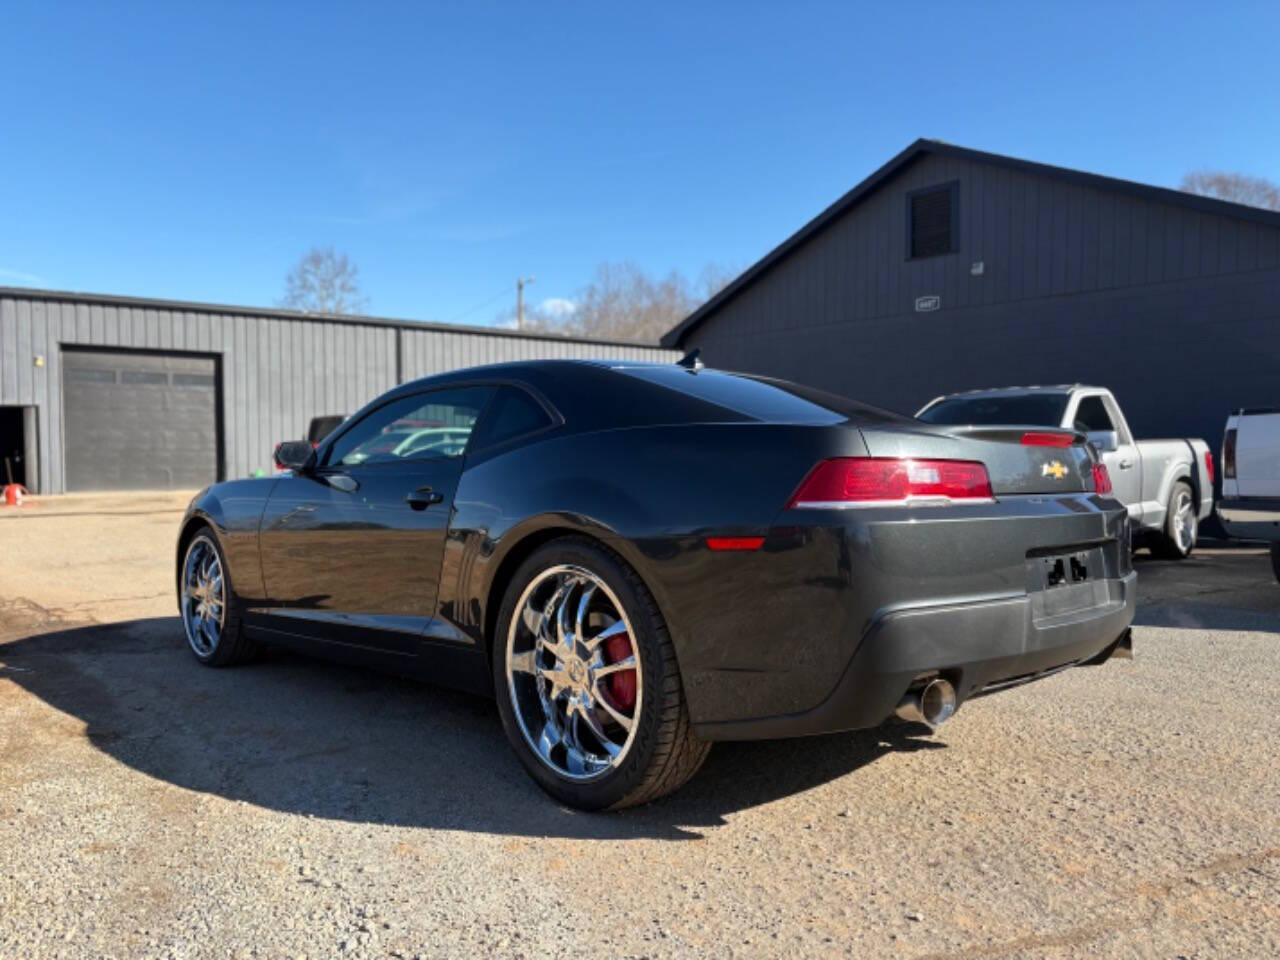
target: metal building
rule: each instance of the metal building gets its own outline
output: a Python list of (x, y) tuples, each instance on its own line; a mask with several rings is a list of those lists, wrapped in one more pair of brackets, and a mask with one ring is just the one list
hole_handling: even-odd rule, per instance
[(6, 482), (5, 458), (16, 480), (34, 492), (185, 488), (271, 470), (274, 442), (303, 437), (312, 416), (350, 413), (397, 383), (461, 367), (528, 358), (584, 357), (647, 360), (675, 359), (678, 353), (651, 346), (485, 328), (396, 321), (375, 318), (319, 316), (276, 310), (0, 287), (0, 483)]
[(1228, 412), (1241, 406), (1280, 404), (1280, 213), (922, 140), (911, 145), (757, 263), (663, 338), (665, 346), (700, 349), (710, 366), (781, 376), (910, 414), (943, 392), (1011, 385), (1088, 382), (1112, 388), (1139, 437), (1201, 435), (1217, 450)]

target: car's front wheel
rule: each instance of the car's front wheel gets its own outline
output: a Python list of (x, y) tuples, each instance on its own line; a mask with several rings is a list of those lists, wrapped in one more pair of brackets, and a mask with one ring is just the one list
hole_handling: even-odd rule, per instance
[(221, 548), (209, 528), (201, 528), (190, 540), (184, 553), (180, 577), (180, 611), (189, 647), (198, 661), (209, 666), (230, 666), (252, 659), (260, 646), (244, 635), (231, 582)]
[(671, 639), (654, 599), (633, 569), (613, 551), (584, 538), (565, 538), (540, 547), (521, 566), (508, 587), (498, 620), (493, 653), (494, 682), (504, 729), (521, 763), (543, 789), (560, 801), (584, 809), (619, 808), (650, 801), (677, 789), (698, 771), (711, 746), (694, 737)]

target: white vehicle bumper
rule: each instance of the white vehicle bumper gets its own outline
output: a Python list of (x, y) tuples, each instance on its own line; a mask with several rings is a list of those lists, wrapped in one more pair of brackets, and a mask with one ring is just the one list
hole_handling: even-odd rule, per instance
[(1219, 502), (1217, 507), (1218, 515), (1227, 533), (1234, 538), (1280, 541), (1280, 499), (1249, 498), (1245, 499), (1225, 499)]

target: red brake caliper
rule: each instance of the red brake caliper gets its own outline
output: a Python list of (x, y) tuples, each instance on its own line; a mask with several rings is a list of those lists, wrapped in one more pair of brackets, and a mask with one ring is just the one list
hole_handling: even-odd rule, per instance
[[(635, 707), (637, 684), (634, 668), (615, 672), (607, 678), (607, 686), (610, 700), (615, 708), (627, 712)], [(605, 644), (605, 655), (609, 663), (615, 663), (632, 655), (632, 648), (629, 635), (624, 633), (609, 638)]]

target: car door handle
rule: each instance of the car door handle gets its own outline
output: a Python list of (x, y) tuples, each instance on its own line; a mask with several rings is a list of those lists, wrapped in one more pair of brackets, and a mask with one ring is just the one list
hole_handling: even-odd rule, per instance
[(1133, 466), (1132, 461), (1126, 460), (1119, 460), (1118, 465), (1119, 469), (1124, 470), (1130, 469)]
[(423, 486), (407, 494), (404, 499), (414, 510), (421, 510), (432, 504), (437, 504), (443, 502), (443, 494), (434, 491), (431, 486)]

